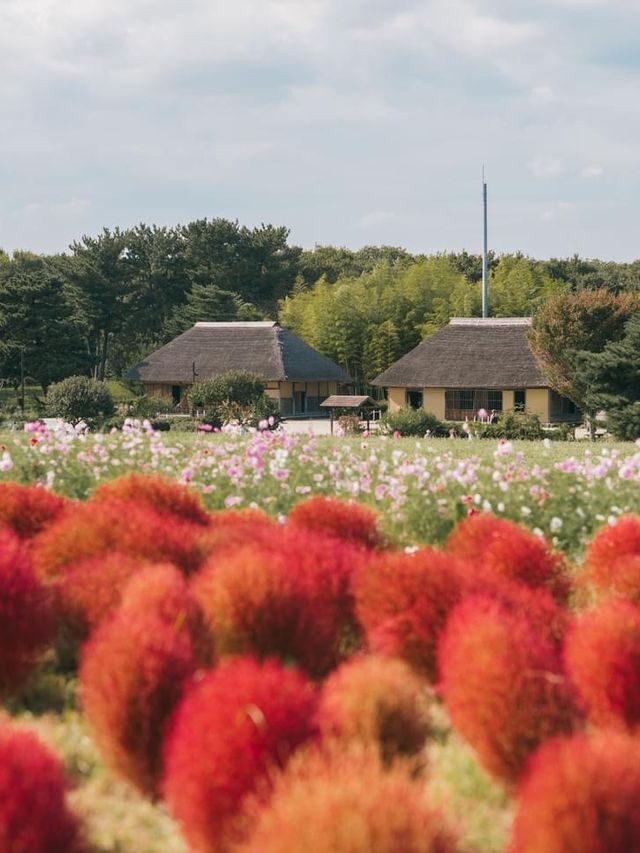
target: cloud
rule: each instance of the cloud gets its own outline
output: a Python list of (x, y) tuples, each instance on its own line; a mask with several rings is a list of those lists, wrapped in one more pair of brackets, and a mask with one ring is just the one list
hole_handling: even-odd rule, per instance
[(526, 164), (530, 172), (535, 178), (548, 178), (560, 176), (565, 172), (565, 165), (562, 159), (553, 157), (539, 157)]
[(584, 178), (597, 178), (603, 175), (604, 169), (600, 166), (594, 165), (590, 165), (581, 170), (581, 176)]

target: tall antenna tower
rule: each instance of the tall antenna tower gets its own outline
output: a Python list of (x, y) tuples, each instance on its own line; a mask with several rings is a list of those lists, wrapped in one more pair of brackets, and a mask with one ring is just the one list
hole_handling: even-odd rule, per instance
[(482, 270), (482, 317), (487, 318), (489, 314), (488, 274), (488, 254), (487, 209), (487, 185), (485, 181), (484, 164), (482, 170), (482, 175), (483, 217), (483, 247)]

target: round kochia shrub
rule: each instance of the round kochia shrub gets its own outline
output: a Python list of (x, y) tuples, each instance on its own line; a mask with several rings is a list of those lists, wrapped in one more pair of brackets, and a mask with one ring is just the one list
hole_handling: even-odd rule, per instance
[(313, 676), (323, 676), (347, 654), (356, 632), (350, 588), (350, 574), (360, 552), (347, 544), (309, 531), (280, 529), (277, 537), (271, 534), (252, 545), (214, 554), (193, 581), (193, 589), (215, 636), (217, 652), (223, 655), (249, 653), (261, 658), (275, 655), (294, 662)]
[(640, 605), (640, 516), (622, 516), (613, 524), (602, 527), (596, 534), (586, 551), (583, 578), (589, 584), (602, 596), (618, 595)]
[(67, 499), (53, 493), (41, 486), (26, 486), (13, 482), (0, 483), (0, 523), (9, 526), (20, 538), (29, 539), (39, 532), (58, 517), (71, 502)]
[(268, 542), (279, 538), (281, 534), (281, 526), (261, 510), (253, 509), (216, 511), (210, 514), (208, 526), (198, 533), (197, 538), (198, 547), (203, 559), (211, 560), (216, 554), (228, 552), (235, 547), (264, 540)]
[(155, 795), (162, 768), (162, 743), (168, 719), (180, 699), (186, 682), (197, 667), (187, 629), (178, 630), (156, 614), (122, 612), (117, 613), (95, 631), (83, 649), (80, 672), (81, 700), (96, 742), (106, 764), (146, 794)]
[(316, 733), (314, 719), (317, 701), (314, 689), (303, 675), (274, 661), (259, 663), (251, 658), (237, 658), (222, 663), (188, 691), (176, 712), (166, 741), (164, 792), (170, 811), (180, 824), (187, 842), (196, 851), (226, 851), (246, 835), (249, 825), (242, 811), (243, 799), (253, 792), (260, 798), (268, 796), (271, 769), (285, 765), (293, 751)]
[(511, 853), (567, 853), (572, 850), (587, 853), (626, 853), (640, 849), (640, 741), (619, 732), (602, 730), (589, 737), (583, 734), (549, 740), (532, 758), (519, 793), (518, 808), (512, 830)]
[(39, 580), (32, 568), (26, 546), (7, 528), (0, 530), (0, 697), (18, 687), (25, 679), (38, 657), (53, 640), (53, 620), (50, 594)]
[(176, 516), (187, 522), (205, 526), (209, 524), (209, 514), (203, 504), (199, 494), (188, 487), (159, 475), (143, 475), (133, 472), (98, 486), (92, 497), (92, 501), (100, 503), (106, 500), (126, 500), (141, 504), (149, 505), (158, 512)]
[(384, 537), (379, 528), (379, 520), (377, 514), (369, 508), (359, 504), (321, 496), (315, 496), (296, 504), (288, 515), (287, 524), (295, 528), (300, 528), (328, 534), (345, 541), (368, 548), (380, 548), (385, 544)]
[(54, 754), (40, 742), (36, 735), (0, 719), (0, 850), (10, 853), (79, 853), (86, 849), (82, 842), (77, 822), (68, 809), (65, 800), (67, 785), (60, 762)]
[(428, 547), (412, 554), (381, 554), (362, 562), (355, 573), (353, 583), (357, 616), (366, 633), (368, 643), (373, 651), (402, 658), (432, 681), (436, 678), (436, 648), (438, 636), (451, 610), (461, 599), (463, 592), (463, 569), (456, 558)]
[(430, 729), (430, 696), (426, 685), (404, 661), (363, 655), (347, 661), (331, 674), (323, 685), (318, 718), (321, 732), (324, 736), (379, 749), (382, 760), (386, 763), (399, 756), (413, 756), (423, 748)]
[(508, 782), (516, 781), (530, 755), (547, 737), (570, 731), (574, 721), (573, 704), (561, 670), (557, 649), (542, 633), (535, 630), (524, 614), (511, 611), (498, 601), (482, 596), (471, 596), (454, 610), (441, 637), (438, 652), (441, 692), (452, 724), (475, 750), (482, 765), (495, 776)]
[(569, 631), (566, 639), (565, 656), (567, 672), (577, 690), (580, 699), (590, 719), (597, 725), (625, 725), (632, 726), (640, 724), (640, 611), (628, 602), (614, 600), (580, 616)]
[(438, 812), (427, 805), (422, 784), (412, 781), (406, 769), (399, 764), (383, 769), (375, 753), (342, 750), (325, 753), (312, 749), (300, 751), (276, 780), (271, 798), (256, 814), (256, 826), (247, 843), (238, 849), (244, 853), (288, 853), (307, 850), (316, 853), (440, 853), (453, 853), (457, 848), (454, 838), (446, 829)]

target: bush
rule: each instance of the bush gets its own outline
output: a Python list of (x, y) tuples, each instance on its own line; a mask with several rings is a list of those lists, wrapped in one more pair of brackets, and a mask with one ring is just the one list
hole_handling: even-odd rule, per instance
[(113, 399), (106, 385), (102, 382), (82, 376), (72, 376), (50, 386), (47, 392), (45, 404), (48, 414), (53, 417), (61, 418), (69, 423), (76, 424), (83, 420), (89, 422), (97, 419), (108, 418), (114, 414), (115, 410)]
[(502, 438), (510, 440), (539, 440), (545, 437), (546, 433), (543, 429), (538, 415), (524, 412), (510, 411), (504, 411), (499, 415), (499, 419), (493, 423), (474, 422), (473, 429), (480, 437), (496, 439)]
[(171, 398), (158, 395), (143, 395), (130, 402), (128, 406), (128, 412), (131, 417), (142, 419), (151, 419), (156, 418), (160, 415), (170, 414), (174, 412), (175, 406)]
[(167, 723), (182, 694), (186, 682), (197, 667), (188, 633), (184, 626), (172, 625), (155, 613), (123, 612), (99, 626), (83, 649), (80, 671), (81, 700), (96, 743), (106, 764), (146, 794), (155, 796), (162, 771), (162, 744)]
[(499, 602), (485, 596), (471, 596), (454, 610), (440, 639), (438, 654), (441, 693), (452, 724), (474, 749), (486, 770), (500, 779), (513, 783), (520, 776), (529, 757), (547, 737), (571, 731), (575, 716), (571, 697), (561, 670), (558, 652), (531, 624), (524, 614), (510, 611)]
[(623, 441), (634, 441), (640, 437), (640, 401), (636, 401), (616, 409), (612, 409), (607, 412), (607, 427), (614, 436), (616, 438)]
[(364, 430), (358, 415), (351, 413), (342, 414), (337, 417), (336, 424), (343, 434), (349, 436), (358, 435)]
[(347, 502), (334, 498), (314, 496), (296, 504), (289, 513), (287, 520), (288, 526), (329, 534), (352, 544), (368, 548), (382, 548), (386, 541), (379, 527), (379, 518), (375, 511), (354, 501)]
[(20, 537), (26, 539), (31, 538), (60, 516), (67, 507), (71, 505), (69, 500), (48, 490), (41, 486), (27, 486), (14, 482), (0, 483), (0, 523), (7, 525)]
[(317, 733), (314, 722), (317, 700), (313, 686), (296, 670), (271, 661), (260, 664), (250, 658), (237, 658), (223, 663), (207, 674), (187, 692), (176, 712), (165, 746), (165, 773), (163, 791), (170, 811), (180, 824), (190, 848), (201, 850), (227, 850), (246, 834), (248, 827), (240, 812), (244, 798), (253, 791), (260, 797), (267, 797), (272, 769), (284, 766), (295, 749)]
[(608, 524), (598, 530), (586, 551), (582, 582), (592, 585), (597, 592), (605, 596), (618, 595), (640, 605), (640, 516), (629, 515), (621, 517), (613, 524)]
[(554, 739), (542, 746), (533, 758), (519, 793), (518, 808), (513, 826), (510, 850), (514, 853), (567, 853), (571, 851), (598, 851), (609, 853), (625, 853), (640, 849), (640, 742), (638, 738), (607, 730), (588, 736), (579, 734), (571, 738)]
[(0, 529), (0, 697), (20, 686), (30, 671), (38, 657), (53, 640), (53, 625), (50, 595), (40, 582), (32, 569), (27, 550), (20, 540), (8, 529)]
[(427, 804), (422, 784), (413, 782), (403, 765), (383, 769), (374, 752), (323, 752), (307, 748), (294, 757), (287, 768), (277, 776), (271, 798), (261, 809), (254, 806), (250, 813), (257, 824), (247, 843), (238, 849), (244, 853), (287, 853), (306, 850), (321, 853), (453, 853), (458, 848), (455, 840), (446, 828), (441, 815)]
[(640, 611), (628, 602), (620, 601), (612, 601), (579, 617), (567, 635), (565, 653), (567, 671), (577, 691), (590, 720), (597, 725), (626, 725), (630, 727), (640, 724)]
[(200, 494), (187, 486), (159, 475), (140, 474), (133, 472), (102, 484), (95, 490), (91, 501), (100, 502), (113, 499), (134, 501), (138, 505), (145, 504), (159, 512), (199, 525), (205, 526), (209, 524), (210, 516), (203, 503)]
[(60, 761), (32, 732), (16, 727), (5, 721), (0, 721), (0, 849), (9, 853), (79, 853), (86, 849), (81, 839), (77, 821), (68, 808), (65, 800), (67, 785)]
[(256, 374), (246, 371), (228, 371), (214, 378), (203, 380), (193, 383), (188, 392), (189, 403), (192, 408), (215, 412), (223, 405), (231, 405), (243, 408), (256, 403), (264, 394), (266, 384), (263, 378)]
[(381, 434), (391, 435), (397, 432), (404, 436), (415, 436), (424, 437), (428, 430), (432, 436), (444, 436), (448, 432), (443, 423), (435, 416), (422, 409), (405, 408), (394, 412), (387, 412), (380, 420), (379, 430)]
[(430, 697), (422, 680), (402, 660), (363, 656), (347, 661), (328, 677), (323, 686), (318, 719), (323, 736), (379, 750), (380, 757), (386, 765), (400, 756), (412, 756), (421, 751), (430, 732)]

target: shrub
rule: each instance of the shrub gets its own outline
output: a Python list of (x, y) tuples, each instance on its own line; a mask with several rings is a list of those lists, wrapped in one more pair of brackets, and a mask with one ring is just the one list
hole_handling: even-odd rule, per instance
[(166, 397), (159, 395), (144, 395), (135, 399), (128, 404), (129, 416), (141, 419), (152, 419), (162, 415), (174, 413), (175, 405), (170, 397)]
[(0, 522), (9, 526), (21, 538), (28, 539), (34, 536), (62, 514), (64, 510), (70, 503), (67, 499), (48, 490), (41, 486), (27, 486), (14, 482), (0, 483)]
[(47, 392), (45, 404), (48, 414), (53, 417), (57, 417), (74, 424), (84, 420), (89, 421), (99, 418), (107, 418), (114, 414), (115, 410), (113, 399), (105, 383), (82, 376), (72, 376), (50, 386)]
[(233, 420), (238, 420), (242, 423), (248, 423), (255, 419), (259, 420), (274, 413), (269, 409), (269, 414), (263, 414), (269, 407), (262, 400), (266, 386), (265, 382), (259, 375), (245, 371), (228, 371), (212, 379), (202, 380), (194, 383), (189, 390), (188, 398), (191, 409), (202, 409), (208, 417), (212, 417), (216, 425)]
[(337, 425), (344, 435), (350, 436), (359, 435), (363, 430), (360, 418), (358, 415), (351, 413), (343, 413), (338, 416), (336, 420)]
[(613, 525), (606, 525), (597, 532), (586, 551), (585, 558), (583, 579), (594, 587), (600, 593), (606, 595), (619, 595), (640, 604), (640, 526), (640, 517), (632, 515), (620, 517)]
[(26, 548), (18, 538), (8, 529), (0, 529), (0, 697), (19, 686), (25, 679), (38, 657), (53, 640), (53, 624), (50, 596), (33, 571)]
[(61, 572), (65, 566), (85, 558), (99, 556), (115, 551), (150, 562), (171, 562), (187, 572), (194, 570), (199, 565), (200, 557), (196, 535), (202, 528), (158, 512), (148, 505), (139, 505), (131, 501), (110, 499), (95, 503), (91, 501), (77, 505), (35, 538), (32, 550), (34, 566), (41, 577), (51, 579)]
[(571, 738), (556, 738), (543, 745), (534, 756), (519, 792), (518, 808), (513, 826), (510, 850), (514, 853), (566, 853), (570, 851), (599, 851), (603, 853), (625, 853), (640, 849), (640, 740), (619, 733), (604, 730), (589, 737), (580, 733)]
[(446, 435), (446, 431), (443, 424), (433, 415), (422, 409), (405, 408), (394, 412), (387, 412), (380, 420), (379, 431), (383, 434), (392, 434), (397, 432), (404, 436), (415, 436), (424, 437), (428, 430), (434, 436)]
[(386, 765), (399, 756), (412, 756), (421, 751), (430, 732), (430, 697), (422, 680), (402, 660), (365, 656), (347, 661), (331, 674), (323, 685), (318, 719), (321, 732), (325, 736), (378, 749), (382, 760)]
[(436, 648), (438, 636), (451, 610), (460, 600), (463, 592), (462, 567), (457, 559), (429, 547), (412, 554), (385, 553), (361, 563), (354, 576), (353, 582), (357, 618), (364, 629), (369, 646), (375, 652), (400, 657), (432, 681), (436, 679)]
[(634, 401), (619, 408), (612, 408), (607, 413), (607, 426), (616, 439), (623, 441), (635, 441), (640, 435), (640, 401)]
[(379, 528), (379, 519), (375, 511), (353, 501), (349, 502), (321, 496), (314, 496), (296, 504), (288, 515), (287, 524), (293, 527), (326, 533), (339, 539), (368, 548), (382, 548), (386, 542)]
[(85, 849), (76, 820), (67, 807), (65, 800), (67, 785), (59, 759), (32, 733), (14, 726), (6, 721), (0, 720), (0, 849), (9, 853), (79, 853)]
[(305, 531), (283, 530), (253, 544), (219, 553), (210, 558), (193, 582), (193, 588), (215, 635), (217, 651), (221, 654), (251, 653), (260, 658), (275, 655), (294, 662), (314, 676), (324, 676), (350, 649), (344, 644), (353, 638), (355, 625), (350, 587), (350, 575), (357, 556), (353, 548), (334, 539)]
[(289, 853), (294, 850), (308, 850), (317, 853), (401, 853), (453, 853), (457, 848), (455, 840), (445, 827), (441, 815), (426, 804), (423, 786), (411, 780), (405, 768), (399, 765), (383, 770), (375, 753), (338, 751), (327, 754), (314, 750), (303, 750), (292, 759), (288, 767), (277, 776), (271, 798), (262, 808), (248, 809), (255, 817), (256, 826), (247, 843), (239, 848), (244, 853)]
[(237, 658), (223, 663), (206, 675), (188, 691), (176, 712), (166, 742), (164, 792), (170, 811), (180, 824), (188, 844), (194, 849), (224, 851), (242, 838), (248, 828), (240, 812), (243, 799), (254, 791), (260, 798), (268, 795), (271, 768), (284, 766), (296, 748), (315, 735), (316, 694), (310, 683), (298, 672), (270, 660), (261, 664), (250, 658)]
[(482, 438), (518, 440), (540, 440), (545, 437), (547, 433), (543, 429), (538, 415), (524, 412), (512, 411), (503, 411), (495, 423), (474, 423), (473, 428)]
[(632, 726), (640, 723), (640, 612), (632, 605), (624, 601), (610, 601), (602, 606), (578, 617), (567, 636), (565, 654), (567, 671), (591, 720), (597, 725), (625, 725)]
[(441, 637), (438, 652), (441, 691), (447, 711), (454, 726), (475, 750), (482, 765), (495, 776), (508, 782), (514, 782), (521, 773), (530, 754), (549, 736), (570, 731), (574, 721), (573, 705), (560, 665), (558, 651), (533, 628), (525, 616), (508, 610), (500, 603), (484, 596), (471, 596), (454, 610)]
[(561, 600), (566, 599), (569, 583), (564, 573), (565, 567), (564, 558), (550, 548), (546, 542), (526, 529), (509, 520), (500, 518), (487, 513), (477, 513), (461, 520), (449, 535), (445, 546), (450, 553), (508, 579), (517, 581), (531, 587), (547, 587)]
[(83, 649), (80, 671), (81, 699), (96, 743), (106, 764), (146, 794), (155, 795), (162, 768), (161, 747), (167, 722), (182, 694), (186, 682), (196, 666), (188, 633), (184, 628), (179, 630), (154, 613), (118, 612), (95, 631)]
[(242, 510), (227, 510), (212, 512), (209, 517), (209, 526), (197, 534), (197, 545), (203, 559), (208, 558), (210, 563), (214, 555), (231, 551), (234, 547), (247, 545), (250, 540), (254, 545), (259, 541), (275, 541), (280, 536), (281, 528), (276, 522), (263, 511), (258, 509), (244, 509)]
[(199, 494), (188, 487), (160, 475), (143, 475), (132, 472), (113, 480), (102, 484), (94, 491), (92, 501), (117, 500), (126, 500), (149, 505), (156, 511), (176, 516), (185, 521), (204, 526), (208, 525), (210, 517)]

